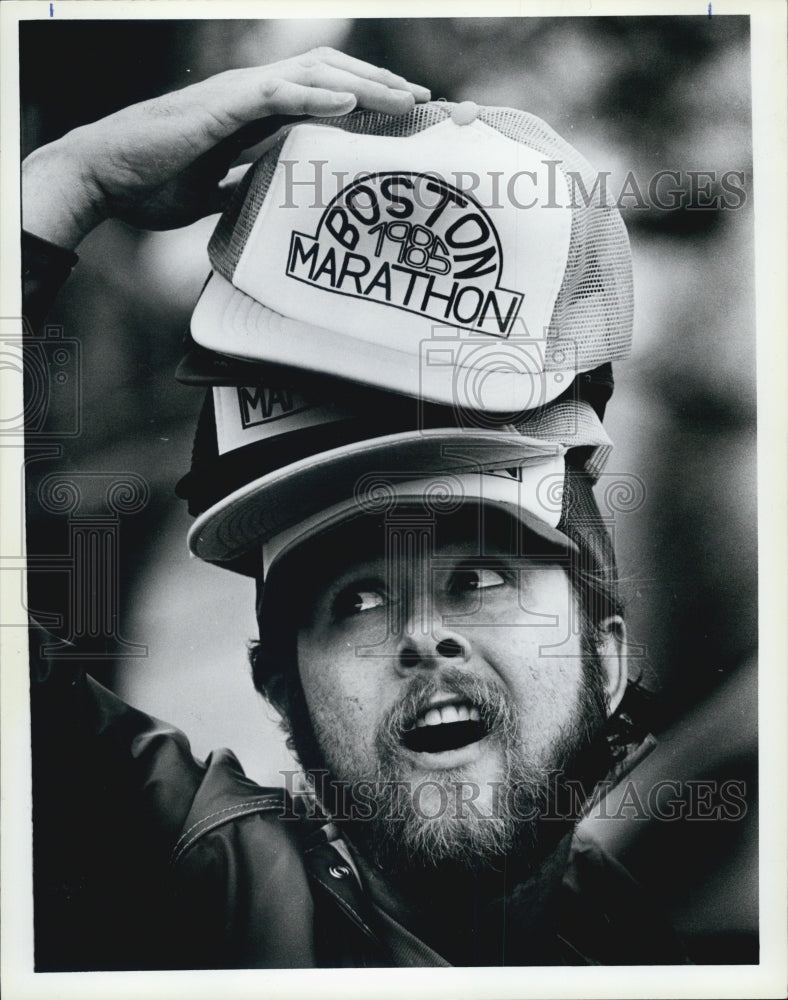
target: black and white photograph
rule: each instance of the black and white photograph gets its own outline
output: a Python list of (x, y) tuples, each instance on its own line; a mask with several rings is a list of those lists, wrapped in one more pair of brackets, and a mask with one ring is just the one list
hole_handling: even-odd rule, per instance
[(3, 975), (8, 996), (141, 996), (278, 996), (542, 997), (547, 996), (782, 996), (785, 988), (785, 313), (785, 8), (782, 4), (548, 5), (54, 3), (4, 4), (2, 377), (3, 543)]

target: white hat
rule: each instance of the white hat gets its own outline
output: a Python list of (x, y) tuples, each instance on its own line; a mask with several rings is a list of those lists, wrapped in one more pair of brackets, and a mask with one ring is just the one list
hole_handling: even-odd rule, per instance
[(600, 186), (587, 162), (538, 118), (519, 110), (432, 102), (400, 118), (366, 110), (340, 118), (297, 124), (277, 134), (247, 176), (214, 233), (209, 249), (213, 272), (197, 305), (190, 328), (196, 344), (230, 357), (295, 367), (441, 403), (494, 412), (531, 410), (562, 395), (578, 374), (629, 354), (632, 320), (631, 258), (625, 229), (616, 206), (600, 201)]

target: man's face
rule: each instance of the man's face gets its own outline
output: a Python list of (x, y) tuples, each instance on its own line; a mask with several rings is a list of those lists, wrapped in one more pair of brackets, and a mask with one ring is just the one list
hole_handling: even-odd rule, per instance
[(322, 567), (321, 584), (306, 601), (296, 642), (299, 674), (318, 745), (332, 777), (351, 786), (351, 800), (376, 803), (368, 830), (380, 848), (382, 841), (422, 863), (508, 853), (525, 830), (533, 830), (534, 811), (543, 808), (551, 772), (562, 769), (602, 720), (600, 677), (591, 694), (578, 626), (578, 611), (567, 573), (554, 557), (520, 555), (506, 530), (488, 530), (482, 557), (474, 517), (446, 521), (437, 536), (433, 527), (382, 525), (377, 529), (345, 534), (337, 568)]

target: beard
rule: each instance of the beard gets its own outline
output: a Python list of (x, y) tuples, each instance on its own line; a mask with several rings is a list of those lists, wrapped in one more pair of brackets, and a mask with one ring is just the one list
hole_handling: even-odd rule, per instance
[[(358, 832), (377, 865), (390, 869), (470, 868), (482, 862), (489, 865), (516, 852), (533, 854), (535, 847), (535, 820), (545, 809), (549, 770), (532, 762), (521, 744), (517, 714), (499, 686), (449, 667), (438, 680), (425, 677), (414, 678), (403, 697), (382, 722), (375, 740), (379, 813)], [(422, 772), (417, 779), (404, 780), (408, 770), (401, 737), (439, 691), (455, 695), (478, 707), (480, 733), (501, 761), (500, 775), (482, 787), (470, 778), (467, 767)]]
[[(603, 733), (608, 713), (601, 665), (594, 645), (584, 640), (583, 681), (575, 711), (539, 761), (523, 741), (520, 715), (501, 686), (452, 667), (442, 670), (437, 679), (418, 675), (411, 681), (400, 700), (381, 721), (376, 734), (374, 760), (360, 759), (351, 735), (315, 721), (314, 730), (300, 689), (300, 710), (290, 714), (291, 739), (322, 806), (348, 831), (354, 843), (381, 869), (401, 873), (468, 871), (500, 868), (517, 857), (523, 878), (532, 874), (576, 822), (591, 791), (613, 763)], [(478, 707), (480, 734), (500, 762), (499, 774), (483, 787), (471, 779), (468, 766), (420, 771), (416, 779), (402, 738), (438, 691), (455, 695)]]

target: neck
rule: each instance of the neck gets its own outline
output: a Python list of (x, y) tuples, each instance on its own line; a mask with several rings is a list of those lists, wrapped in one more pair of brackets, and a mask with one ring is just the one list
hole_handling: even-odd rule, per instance
[(471, 869), (448, 865), (426, 869), (383, 869), (372, 862), (356, 846), (354, 850), (366, 885), (374, 903), (454, 965), (538, 964), (544, 960), (544, 942), (551, 934), (553, 909), (566, 866), (572, 834), (567, 832), (536, 866), (519, 853), (503, 859), (496, 865)]

